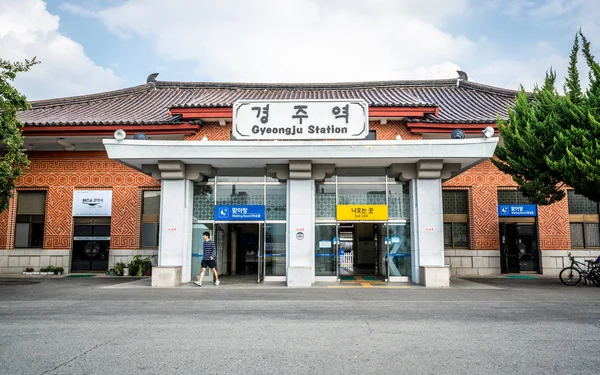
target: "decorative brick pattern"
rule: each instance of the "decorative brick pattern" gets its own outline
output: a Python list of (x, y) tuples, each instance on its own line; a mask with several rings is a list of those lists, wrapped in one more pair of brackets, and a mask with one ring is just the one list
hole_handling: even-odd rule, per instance
[(44, 249), (70, 249), (72, 245), (73, 219), (72, 215), (73, 199), (73, 186), (51, 186), (46, 195), (46, 210), (44, 232)]
[[(72, 245), (73, 226), (72, 207), (73, 189), (113, 189), (113, 205), (111, 243), (111, 248), (120, 249), (139, 249), (140, 214), (140, 187), (156, 189), (160, 187), (160, 183), (148, 176), (110, 159), (104, 151), (91, 151), (89, 152), (32, 152), (28, 154), (30, 166), (17, 182), (18, 189), (40, 189), (47, 190), (46, 213), (46, 221), (44, 239), (44, 249), (70, 249)], [(14, 241), (14, 230), (16, 214), (16, 200), (12, 201), (11, 208), (0, 215), (0, 249), (12, 249)]]
[[(471, 207), (473, 208), (471, 225), (473, 226), (471, 231), (474, 235), (471, 249), (478, 250), (496, 250), (500, 249), (497, 208), (497, 189), (516, 189), (517, 185), (510, 176), (499, 171), (491, 162), (487, 160), (453, 178), (442, 185), (446, 187), (472, 186), (472, 198)], [(538, 206), (539, 241), (541, 250), (570, 250), (570, 237), (567, 199), (549, 206)]]
[(118, 186), (113, 189), (113, 203), (111, 223), (111, 244), (110, 248), (113, 250), (126, 249), (139, 249), (139, 241), (141, 210), (140, 194), (137, 186)]
[[(14, 234), (16, 211), (16, 199), (9, 199), (9, 205), (8, 209), (0, 213), (0, 250), (4, 250), (9, 249), (13, 247), (14, 239)], [(16, 198), (16, 192), (15, 195)]]
[(232, 129), (231, 122), (227, 122), (225, 126), (222, 126), (215, 122), (207, 122), (202, 125), (200, 131), (195, 134), (190, 136), (186, 136), (185, 140), (201, 140), (205, 135), (209, 141), (230, 141), (230, 133)]
[(378, 121), (371, 121), (369, 127), (370, 125), (370, 130), (376, 131), (377, 140), (395, 140), (396, 136), (400, 135), (403, 140), (417, 140), (422, 139), (421, 134), (411, 133), (402, 122), (398, 120), (399, 121), (389, 121), (387, 124), (383, 125)]
[(538, 206), (539, 237), (540, 247), (541, 250), (568, 250), (571, 248), (570, 239), (570, 230), (569, 221), (568, 202), (566, 198), (549, 206)]
[(495, 186), (483, 185), (477, 185), (472, 187), (473, 201), (473, 221), (472, 219), (474, 245), (473, 250), (499, 250), (500, 246), (499, 241), (499, 224), (497, 212), (497, 190)]

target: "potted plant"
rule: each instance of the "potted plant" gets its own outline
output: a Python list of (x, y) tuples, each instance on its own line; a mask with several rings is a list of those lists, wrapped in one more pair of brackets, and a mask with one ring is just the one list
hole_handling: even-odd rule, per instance
[(34, 269), (31, 267), (26, 267), (23, 273), (24, 274), (29, 275), (33, 274)]
[(124, 270), (126, 267), (125, 263), (121, 262), (119, 262), (115, 264), (114, 269), (115, 271), (118, 276), (123, 276), (124, 274)]
[(40, 274), (43, 275), (53, 275), (55, 267), (51, 265), (46, 266), (48, 267), (44, 267), (40, 268)]
[(64, 272), (64, 268), (60, 266), (58, 266), (54, 268), (54, 272), (56, 275), (60, 275)]

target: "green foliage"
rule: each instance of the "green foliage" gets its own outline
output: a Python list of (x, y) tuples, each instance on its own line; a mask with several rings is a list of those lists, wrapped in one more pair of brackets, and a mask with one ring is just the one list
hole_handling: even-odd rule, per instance
[(114, 269), (117, 275), (119, 276), (123, 276), (124, 267), (125, 268), (127, 267), (125, 263), (121, 262), (119, 262), (115, 264)]
[(22, 168), (28, 165), (28, 160), (22, 149), (23, 147), (23, 138), (20, 129), (22, 125), (18, 120), (17, 115), (18, 111), (30, 108), (29, 104), (24, 96), (19, 93), (12, 85), (12, 83), (18, 73), (27, 71), (34, 65), (38, 63), (35, 58), (22, 62), (13, 63), (0, 59), (0, 213), (7, 209), (9, 200), (13, 195), (13, 191), (15, 188), (15, 180), (23, 174)]
[(152, 267), (152, 260), (155, 256), (146, 257), (142, 258), (140, 254), (134, 256), (131, 262), (129, 263), (130, 275), (135, 276), (142, 276), (146, 275), (146, 271)]
[[(554, 87), (556, 74), (551, 70), (547, 74), (543, 88), (534, 88), (533, 96), (528, 96), (522, 89), (517, 98), (513, 109), (509, 109), (509, 122), (500, 120), (498, 126), (504, 145), (498, 146), (494, 163), (500, 170), (513, 176), (514, 181), (519, 185), (519, 190), (534, 203), (545, 205), (561, 200), (564, 196), (563, 184), (571, 186), (579, 193), (594, 201), (600, 201), (600, 66), (590, 51), (590, 43), (580, 30), (573, 45), (566, 82), (564, 86), (565, 96), (559, 95)], [(582, 92), (577, 65), (577, 56), (579, 52), (579, 37), (582, 44), (581, 50), (589, 69), (590, 85), (586, 93)]]

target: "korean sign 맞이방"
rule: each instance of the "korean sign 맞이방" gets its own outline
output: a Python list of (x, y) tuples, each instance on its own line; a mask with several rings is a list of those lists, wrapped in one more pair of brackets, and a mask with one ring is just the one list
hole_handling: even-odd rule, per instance
[(277, 139), (285, 140), (328, 139), (364, 139), (368, 134), (368, 105), (364, 100), (354, 99), (344, 100), (260, 101), (237, 101), (233, 107), (233, 136), (240, 140)]

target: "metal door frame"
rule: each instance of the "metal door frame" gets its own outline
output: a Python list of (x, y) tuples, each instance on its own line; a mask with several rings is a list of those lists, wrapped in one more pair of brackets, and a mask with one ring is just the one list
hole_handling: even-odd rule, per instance
[(257, 261), (258, 261), (257, 268), (257, 283), (260, 283), (264, 281), (266, 270), (265, 251), (264, 240), (266, 237), (265, 229), (266, 231), (266, 226), (264, 222), (258, 222), (258, 238)]

